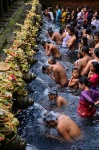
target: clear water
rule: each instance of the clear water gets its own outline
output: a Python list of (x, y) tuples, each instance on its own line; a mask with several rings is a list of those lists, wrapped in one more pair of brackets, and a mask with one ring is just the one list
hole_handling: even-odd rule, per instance
[[(25, 138), (28, 144), (26, 148), (26, 150), (99, 150), (99, 120), (94, 120), (92, 126), (85, 125), (85, 119), (81, 119), (77, 114), (77, 107), (79, 98), (79, 94), (78, 91), (73, 90), (67, 87), (68, 88), (60, 88), (60, 86), (55, 83), (49, 76), (42, 73), (41, 69), (43, 64), (47, 63), (47, 58), (45, 55), (45, 51), (40, 44), (38, 46), (40, 50), (37, 54), (36, 57), (38, 59), (38, 63), (32, 66), (30, 70), (36, 74), (37, 78), (30, 83), (26, 87), (29, 92), (29, 96), (34, 99), (35, 102), (34, 105), (25, 110), (22, 111), (18, 117), (21, 123), (19, 130), (19, 134), (24, 138)], [(50, 129), (46, 127), (45, 126), (42, 120), (42, 118), (43, 114), (48, 110), (48, 111), (52, 110), (56, 112), (63, 113), (71, 117), (80, 127), (82, 131), (83, 135), (83, 139), (79, 141), (75, 141), (72, 143), (65, 142), (61, 142), (57, 140), (46, 137), (46, 134), (49, 133), (54, 134), (58, 136), (57, 133), (56, 129)], [(57, 108), (55, 102), (50, 102), (47, 95), (48, 93), (49, 88), (53, 88), (58, 90), (60, 95), (67, 99), (68, 103), (68, 106), (64, 107), (60, 108), (62, 109)], [(67, 74), (69, 79), (70, 78), (74, 60), (76, 59), (76, 57), (72, 56), (71, 58), (67, 56), (65, 50), (61, 48), (60, 49), (62, 57), (61, 63), (62, 62), (68, 69)], [(54, 31), (58, 31), (60, 29), (54, 25), (56, 24), (50, 24), (45, 19), (42, 28), (45, 29), (40, 32), (40, 37), (47, 41), (46, 32), (45, 32), (49, 26), (52, 26)], [(76, 56), (77, 51), (76, 53), (75, 51), (75, 56)]]

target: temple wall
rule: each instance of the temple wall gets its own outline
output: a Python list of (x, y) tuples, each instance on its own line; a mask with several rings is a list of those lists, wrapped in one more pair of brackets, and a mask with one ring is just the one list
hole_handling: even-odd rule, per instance
[(82, 7), (80, 6), (87, 5), (95, 10), (99, 11), (99, 0), (39, 0), (44, 7), (47, 6), (52, 6), (54, 9), (57, 4), (61, 4), (61, 6), (65, 7), (69, 6), (73, 9), (75, 9), (79, 6)]

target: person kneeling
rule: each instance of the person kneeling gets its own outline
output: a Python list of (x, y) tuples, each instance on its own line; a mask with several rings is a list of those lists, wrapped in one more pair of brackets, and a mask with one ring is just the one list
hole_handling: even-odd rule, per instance
[(50, 135), (48, 137), (52, 138), (51, 137), (60, 140), (58, 139), (63, 139), (68, 141), (71, 142), (74, 140), (72, 139), (80, 139), (81, 137), (81, 131), (78, 125), (71, 119), (70, 118), (70, 117), (63, 114), (55, 113), (52, 111), (50, 112), (45, 114), (43, 118), (43, 120), (45, 123), (47, 127), (51, 127), (56, 128), (59, 133), (62, 137), (63, 138), (54, 137)]
[(48, 93), (48, 95), (50, 100), (55, 100), (57, 104), (57, 105), (59, 108), (63, 106), (69, 104), (67, 102), (63, 97), (59, 96), (57, 91), (55, 90), (54, 90)]

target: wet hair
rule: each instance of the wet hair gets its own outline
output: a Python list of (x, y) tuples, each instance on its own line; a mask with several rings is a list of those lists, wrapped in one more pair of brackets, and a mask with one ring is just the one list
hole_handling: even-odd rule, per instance
[(43, 65), (42, 68), (42, 72), (45, 73), (46, 69), (50, 66), (48, 65)]
[(56, 64), (56, 60), (53, 56), (48, 59), (51, 59), (52, 64)]
[(99, 59), (99, 48), (96, 48), (95, 47), (94, 52), (97, 58), (98, 57)]
[(53, 91), (49, 91), (48, 94), (53, 95), (59, 96), (58, 95), (58, 91), (56, 90), (51, 90)]
[(52, 27), (49, 27), (47, 30), (47, 31), (52, 30)]
[(64, 28), (61, 27), (59, 31), (59, 32), (62, 36), (63, 31), (64, 33)]
[(42, 41), (41, 44), (43, 46), (45, 46), (46, 42), (47, 41)]
[(49, 123), (51, 121), (56, 121), (58, 117), (53, 111), (51, 111), (49, 112), (44, 114), (43, 121), (47, 123)]
[(82, 46), (82, 52), (87, 53), (85, 54), (89, 54), (89, 47), (87, 46)]
[(79, 81), (80, 84), (84, 84), (89, 87), (93, 84), (88, 80), (89, 79), (85, 76), (81, 76), (83, 77), (80, 77), (78, 81)]
[(53, 30), (49, 30), (48, 33), (51, 37), (53, 33)]
[(73, 27), (72, 27), (67, 28), (71, 31), (70, 32), (74, 34), (75, 31)]
[(87, 28), (86, 31), (87, 34), (91, 34), (91, 29), (89, 28)]
[(93, 68), (94, 66), (95, 72), (95, 73), (99, 74), (99, 63), (97, 61), (93, 61), (92, 64)]
[(81, 39), (83, 40), (83, 44), (84, 46), (88, 45), (88, 40), (86, 36), (83, 36)]
[(73, 68), (72, 71), (73, 74), (73, 71), (77, 70), (78, 71), (79, 71), (78, 68)]

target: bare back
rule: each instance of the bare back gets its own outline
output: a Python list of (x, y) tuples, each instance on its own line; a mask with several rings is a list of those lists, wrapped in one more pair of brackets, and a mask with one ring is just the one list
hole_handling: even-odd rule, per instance
[(64, 85), (68, 83), (67, 75), (65, 71), (61, 66), (57, 65), (52, 65), (54, 66), (53, 71), (54, 75), (56, 79), (57, 81), (58, 79), (59, 84)]
[(81, 75), (83, 71), (89, 61), (92, 60), (92, 57), (91, 57), (87, 55), (81, 59), (79, 59), (78, 64), (78, 68), (80, 72)]
[(54, 32), (51, 39), (57, 43), (55, 44), (61, 44), (62, 42), (61, 38), (61, 34), (60, 33), (56, 31), (57, 32)]
[(57, 129), (62, 135), (63, 133), (62, 137), (63, 135), (64, 139), (68, 140), (72, 140), (71, 139), (80, 137), (81, 133), (79, 126), (72, 120), (67, 116), (63, 114), (60, 114), (58, 118), (58, 122)]
[(57, 58), (60, 57), (60, 52), (58, 48), (55, 44), (49, 44), (49, 48), (53, 56)]
[(64, 97), (58, 96), (56, 100), (58, 107), (60, 107), (66, 105), (67, 105), (67, 103), (66, 99), (62, 98)]
[(74, 50), (76, 42), (76, 36), (74, 35), (72, 36), (71, 37), (68, 41), (67, 44), (66, 44), (69, 50)]

